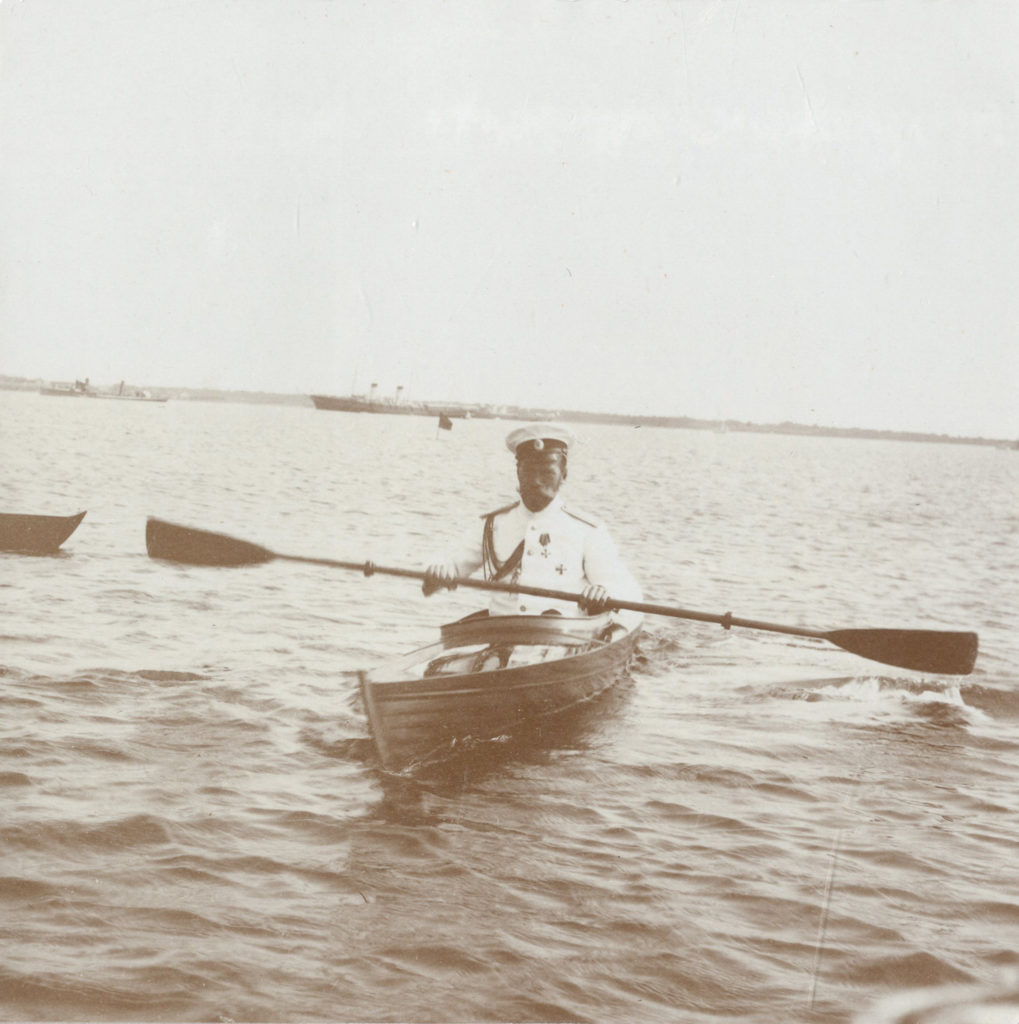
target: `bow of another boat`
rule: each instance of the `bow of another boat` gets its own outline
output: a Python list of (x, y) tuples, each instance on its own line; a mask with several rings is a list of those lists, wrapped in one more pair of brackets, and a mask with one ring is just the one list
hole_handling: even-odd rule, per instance
[(85, 517), (87, 512), (83, 511), (75, 515), (62, 516), (0, 513), (0, 551), (33, 554), (53, 554), (68, 539)]

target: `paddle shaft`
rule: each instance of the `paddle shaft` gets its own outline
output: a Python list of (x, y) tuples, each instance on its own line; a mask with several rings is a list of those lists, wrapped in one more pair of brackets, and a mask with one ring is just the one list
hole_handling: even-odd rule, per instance
[[(734, 617), (731, 613), (716, 614), (657, 604), (610, 598), (606, 608), (719, 624), (728, 630), (733, 626), (824, 640), (852, 653), (883, 663), (920, 671), (948, 674), (968, 674), (974, 668), (979, 640), (975, 633), (908, 629), (840, 629), (827, 631)], [(377, 565), (371, 562), (355, 562), (273, 552), (256, 544), (223, 535), (150, 519), (146, 528), (146, 544), (150, 556), (194, 565), (225, 566), (255, 565), (275, 559), (362, 572), (367, 576), (376, 573), (425, 581), (429, 577), (425, 571)], [(448, 584), (483, 590), (528, 595), (574, 603), (581, 602), (581, 594), (508, 582), (459, 577)]]
[[(610, 598), (607, 607), (613, 610), (628, 610), (637, 612), (719, 624), (728, 629), (733, 626), (813, 638), (827, 639), (829, 634), (825, 631), (734, 617), (729, 612), (721, 615), (672, 606)], [(579, 593), (506, 582), (465, 577), (456, 577), (454, 585), (482, 590), (521, 594), (576, 603), (581, 599)], [(378, 565), (372, 562), (361, 563), (287, 554), (271, 553), (274, 558), (310, 564), (361, 571), (367, 576), (377, 574), (425, 580), (425, 571)]]

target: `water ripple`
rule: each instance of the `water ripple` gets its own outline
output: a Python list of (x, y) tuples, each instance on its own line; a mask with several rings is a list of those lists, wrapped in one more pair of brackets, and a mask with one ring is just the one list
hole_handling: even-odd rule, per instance
[(65, 501), (90, 513), (58, 558), (2, 557), (5, 612), (0, 673), (1, 899), (6, 937), (0, 1004), (3, 1019), (676, 1021), (847, 1021), (854, 1007), (902, 987), (975, 980), (983, 968), (1015, 963), (1014, 823), (1019, 813), (1019, 645), (1005, 609), (1019, 607), (1018, 461), (975, 448), (591, 426), (571, 463), (570, 502), (605, 518), (652, 602), (814, 628), (890, 626), (980, 630), (981, 654), (972, 677), (935, 677), (866, 662), (820, 641), (651, 616), (628, 679), (599, 701), (538, 734), (484, 747), (405, 779), (380, 772), (358, 696), (357, 670), (434, 639), (436, 626), (475, 609), (479, 596), (461, 591), (424, 600), (416, 583), (282, 561), (233, 570), (172, 567), (146, 558), (143, 525), (148, 514), (221, 531), (284, 552), (419, 567), (485, 510), (512, 498), (512, 471), (500, 446), (505, 424), (469, 420), (438, 440), (432, 422), (211, 403), (168, 403), (158, 420), (145, 408), (102, 409), (0, 392), (8, 500), (27, 510)]

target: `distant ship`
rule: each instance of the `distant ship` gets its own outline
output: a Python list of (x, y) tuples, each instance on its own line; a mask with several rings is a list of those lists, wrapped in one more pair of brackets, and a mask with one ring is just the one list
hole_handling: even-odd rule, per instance
[(90, 397), (113, 400), (143, 402), (166, 403), (168, 398), (153, 396), (151, 391), (132, 388), (125, 394), (125, 382), (121, 381), (117, 392), (90, 392)]
[(48, 387), (40, 387), (39, 392), (43, 395), (65, 397), (81, 397), (91, 395), (88, 377), (85, 381), (75, 380), (74, 385), (54, 384)]
[(88, 377), (84, 381), (76, 380), (73, 386), (58, 384), (38, 389), (42, 395), (65, 397), (84, 397), (125, 401), (164, 403), (169, 399), (165, 397), (154, 397), (149, 390), (130, 389), (126, 394), (124, 389), (125, 382), (121, 381), (117, 392), (103, 391), (97, 391), (90, 385), (90, 381)]
[(321, 410), (366, 413), (427, 416), (432, 417), (463, 418), (485, 414), (471, 408), (443, 403), (437, 404), (402, 400), (402, 386), (397, 388), (396, 395), (392, 400), (377, 395), (377, 384), (372, 383), (368, 396), (338, 396), (314, 395), (310, 396), (316, 408)]

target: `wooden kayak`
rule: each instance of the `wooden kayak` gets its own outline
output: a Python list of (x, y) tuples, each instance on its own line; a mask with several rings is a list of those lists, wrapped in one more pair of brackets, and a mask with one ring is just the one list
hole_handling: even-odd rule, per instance
[(445, 760), (471, 744), (510, 736), (528, 725), (593, 699), (617, 683), (630, 660), (640, 626), (629, 631), (611, 623), (609, 615), (590, 617), (536, 616), (490, 616), (483, 611), (442, 627), (440, 641), (360, 675), (361, 694), (382, 768), (396, 772)]
[(40, 554), (54, 553), (74, 531), (87, 513), (83, 511), (75, 515), (62, 516), (0, 513), (0, 551)]

